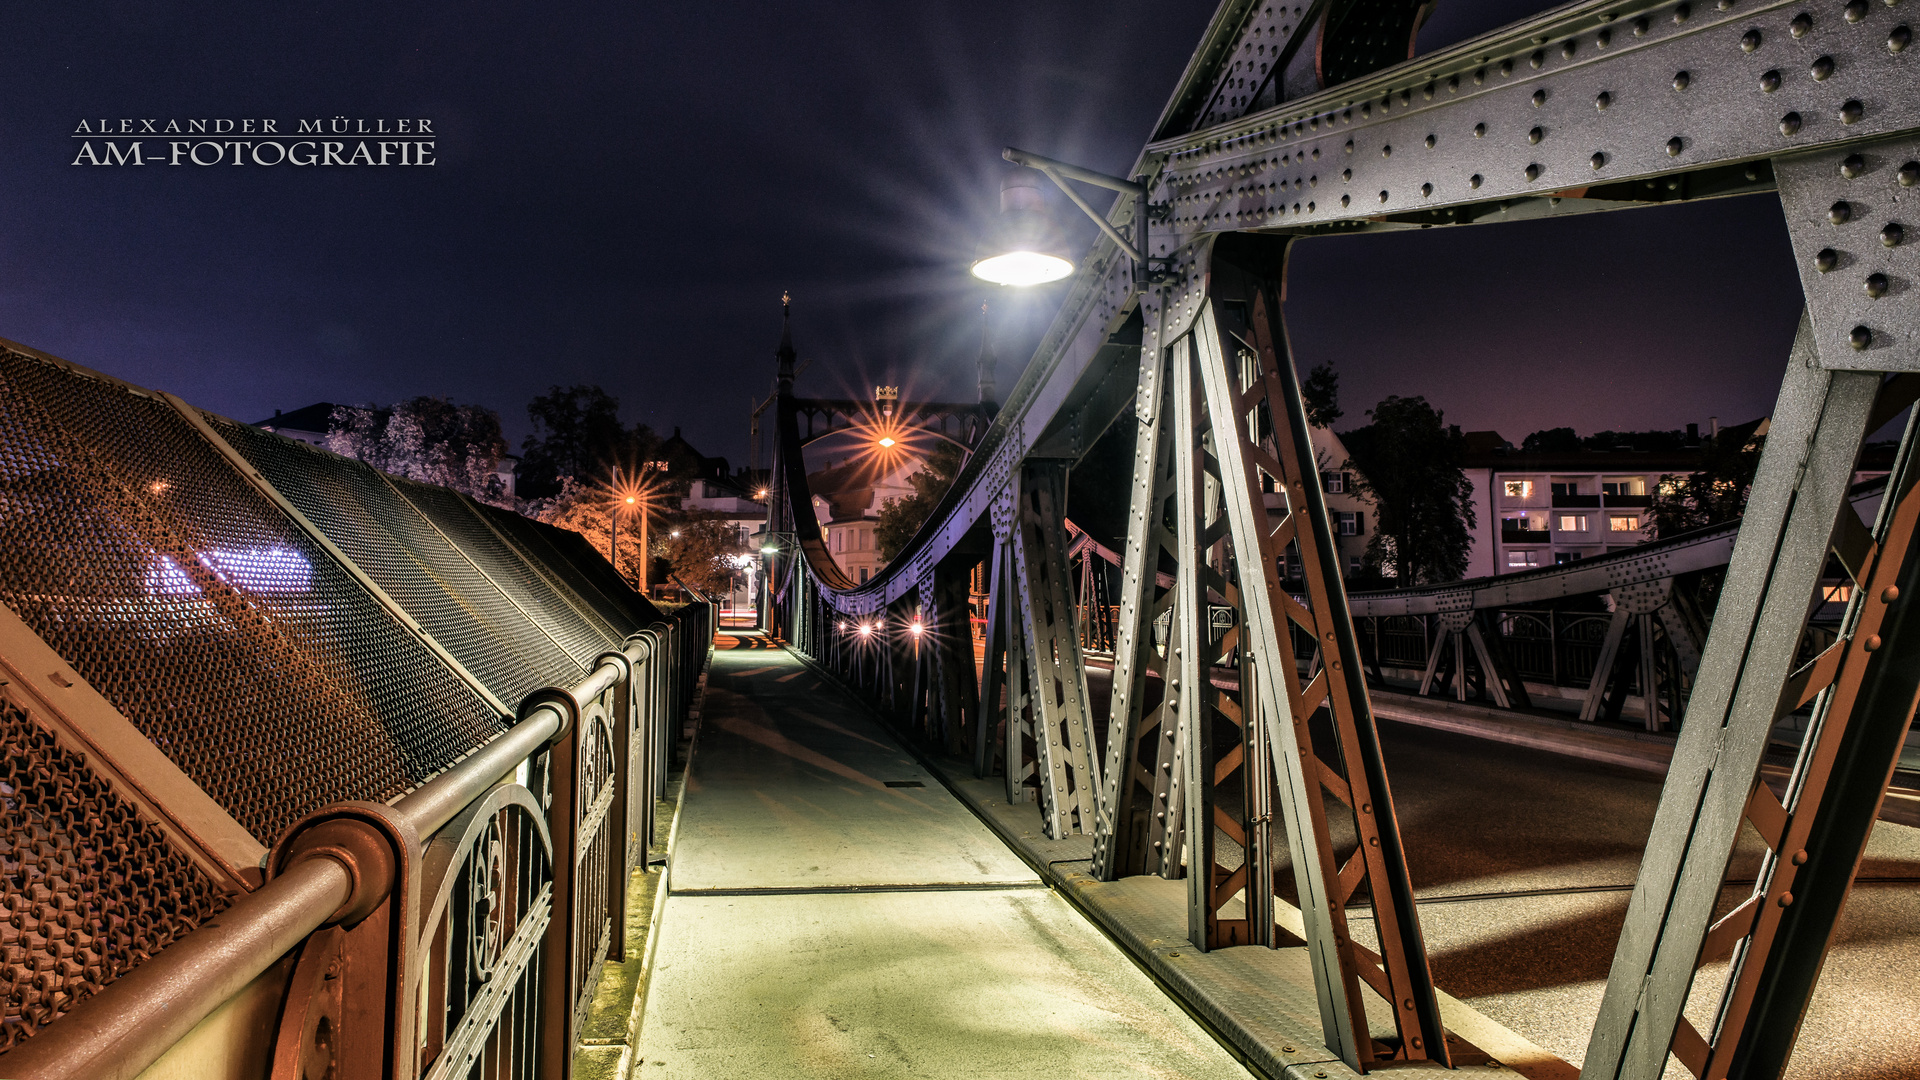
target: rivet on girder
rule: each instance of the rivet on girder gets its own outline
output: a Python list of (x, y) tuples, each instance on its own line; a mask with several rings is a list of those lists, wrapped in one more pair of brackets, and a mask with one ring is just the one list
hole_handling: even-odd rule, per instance
[(1684, 148), (1684, 142), (1681, 137), (1675, 136), (1666, 143), (1666, 151), (1670, 157), (1676, 157), (1680, 155)]
[(1436, 139), (1434, 135), (1430, 133), (1424, 140), (1426, 148), (1431, 149), (1436, 145)]
[(1867, 278), (1864, 284), (1865, 293), (1871, 298), (1878, 299), (1887, 293), (1889, 285), (1887, 276), (1882, 273), (1873, 273)]
[(1829, 221), (1835, 225), (1846, 224), (1852, 217), (1852, 205), (1843, 199), (1834, 203), (1830, 208), (1828, 215)]
[(1644, 36), (1648, 31), (1650, 27), (1650, 21), (1645, 17), (1641, 17), (1634, 20), (1632, 27), (1634, 36), (1639, 37)]
[(1867, 0), (1849, 0), (1844, 10), (1844, 17), (1848, 23), (1858, 23), (1865, 19), (1868, 9)]
[(1531, 67), (1537, 70), (1543, 66), (1545, 61), (1545, 55), (1543, 51), (1536, 50), (1529, 58), (1529, 63)]
[(1598, 170), (1604, 167), (1606, 160), (1605, 156), (1603, 152), (1595, 152), (1590, 159), (1591, 166), (1594, 170)]
[(1750, 29), (1741, 36), (1740, 47), (1743, 52), (1751, 53), (1757, 50), (1762, 43), (1762, 35), (1758, 29)]
[(1676, 92), (1685, 91), (1690, 84), (1690, 73), (1685, 70), (1681, 70), (1674, 75), (1672, 82), (1673, 87)]
[(1802, 123), (1802, 117), (1796, 112), (1789, 112), (1783, 116), (1779, 124), (1779, 130), (1783, 136), (1792, 136), (1800, 130)]
[(1543, 129), (1536, 126), (1529, 131), (1528, 136), (1528, 141), (1530, 145), (1536, 145), (1541, 142), (1544, 136)]
[(1473, 174), (1469, 179), (1469, 186), (1473, 189), (1478, 189), (1482, 183), (1482, 177), (1478, 174)]
[(1682, 24), (1690, 17), (1691, 11), (1690, 5), (1686, 3), (1682, 3), (1677, 5), (1673, 13), (1672, 19), (1675, 24)]
[(1840, 167), (1841, 175), (1847, 179), (1854, 179), (1858, 177), (1864, 172), (1865, 166), (1863, 157), (1857, 153), (1845, 158)]
[(1900, 223), (1894, 222), (1885, 226), (1879, 235), (1884, 246), (1891, 248), (1899, 246), (1904, 241), (1904, 228)]
[(1828, 273), (1837, 267), (1838, 255), (1833, 248), (1825, 248), (1816, 254), (1814, 262), (1817, 270), (1821, 273)]
[(1760, 87), (1764, 93), (1771, 93), (1779, 89), (1782, 82), (1781, 74), (1776, 70), (1769, 70), (1763, 74), (1760, 80)]
[(1533, 163), (1528, 165), (1524, 171), (1525, 178), (1529, 181), (1536, 180), (1541, 174), (1542, 168), (1538, 163)]
[(1833, 75), (1835, 64), (1831, 57), (1823, 55), (1815, 60), (1810, 67), (1810, 75), (1816, 81), (1824, 81)]
[(1856, 123), (1863, 118), (1864, 112), (1863, 104), (1858, 99), (1851, 99), (1842, 104), (1837, 116), (1843, 124), (1850, 125)]
[(1562, 51), (1563, 58), (1570, 59), (1576, 54), (1576, 43), (1572, 40), (1568, 40), (1563, 44)]
[(1897, 54), (1901, 52), (1911, 43), (1911, 31), (1907, 24), (1898, 25), (1890, 32), (1887, 42), (1889, 52)]
[(1546, 102), (1547, 95), (1545, 89), (1537, 89), (1533, 94), (1531, 98), (1532, 105), (1536, 108), (1540, 107)]
[(1603, 91), (1596, 96), (1595, 101), (1596, 108), (1601, 111), (1608, 109), (1612, 102), (1612, 95), (1608, 91)]
[(1485, 123), (1477, 123), (1473, 129), (1473, 134), (1475, 138), (1481, 138), (1485, 136), (1487, 130)]
[(1869, 347), (1873, 340), (1873, 335), (1870, 329), (1864, 326), (1855, 326), (1849, 335), (1849, 344), (1857, 351), (1863, 351)]
[(1795, 16), (1789, 25), (1790, 34), (1796, 39), (1804, 38), (1811, 30), (1813, 23), (1810, 13), (1802, 12)]

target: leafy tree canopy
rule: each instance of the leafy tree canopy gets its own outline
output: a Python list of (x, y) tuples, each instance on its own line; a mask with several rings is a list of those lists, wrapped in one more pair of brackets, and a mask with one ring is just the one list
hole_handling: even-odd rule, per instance
[(1692, 473), (1663, 475), (1647, 511), (1647, 529), (1654, 538), (1663, 538), (1742, 517), (1765, 439), (1764, 435), (1745, 440), (1723, 438), (1707, 441), (1702, 448), (1699, 468)]
[(1373, 422), (1342, 436), (1357, 472), (1356, 489), (1375, 500), (1380, 520), (1368, 543), (1367, 562), (1406, 586), (1458, 580), (1465, 572), (1476, 516), (1471, 500), (1472, 488), (1463, 471), (1464, 439), (1458, 425), (1445, 425), (1443, 414), (1420, 397), (1389, 396), (1367, 413)]
[(913, 493), (903, 497), (887, 500), (883, 503), (875, 530), (877, 552), (882, 558), (889, 561), (904, 549), (951, 485), (963, 462), (963, 452), (956, 444), (943, 441), (929, 455), (924, 466), (908, 477)]
[(480, 501), (509, 508), (512, 503), (496, 470), (507, 448), (497, 413), (479, 406), (454, 404), (443, 398), (419, 396), (384, 409), (371, 406), (338, 406), (331, 415), (325, 446), (334, 452), (357, 459), (391, 474), (458, 490)]
[(1330, 427), (1344, 415), (1338, 400), (1338, 375), (1329, 363), (1322, 363), (1311, 369), (1307, 377), (1301, 384), (1301, 392), (1307, 419), (1313, 426), (1325, 428)]
[(618, 418), (618, 400), (597, 385), (581, 384), (569, 387), (551, 386), (547, 394), (532, 399), (527, 410), (533, 429), (523, 443), (518, 487), (523, 498), (538, 499), (560, 496), (569, 476), (585, 486), (610, 477), (615, 466), (634, 471), (660, 439), (643, 423), (627, 429)]

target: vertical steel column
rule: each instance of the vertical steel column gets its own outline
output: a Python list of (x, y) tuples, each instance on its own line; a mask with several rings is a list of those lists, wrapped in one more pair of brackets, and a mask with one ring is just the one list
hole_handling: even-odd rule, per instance
[(1052, 462), (1026, 464), (1021, 468), (1013, 509), (1013, 556), (1030, 687), (1043, 795), (1043, 822), (1047, 836), (1058, 839), (1076, 831), (1091, 833), (1098, 800), (1098, 779), (1092, 764), (1092, 738), (1085, 673), (1073, 611), (1064, 523), (1066, 465)]
[[(1173, 609), (1176, 594), (1171, 582), (1161, 583), (1160, 566), (1171, 559), (1175, 538), (1168, 526), (1170, 501), (1175, 497), (1174, 406), (1166, 350), (1154, 345), (1151, 333), (1144, 348), (1135, 401), (1138, 428), (1122, 574), (1101, 804), (1096, 823), (1091, 875), (1103, 880), (1179, 867), (1179, 849), (1166, 847), (1168, 823), (1178, 821), (1183, 809), (1173, 800), (1177, 723), (1168, 702), (1168, 663), (1155, 645), (1153, 629), (1160, 616)], [(1146, 703), (1149, 679), (1161, 680), (1161, 701), (1149, 710)]]
[[(1376, 1058), (1358, 984), (1363, 979), (1388, 1001), (1401, 1041), (1398, 1058), (1450, 1061), (1432, 983), (1329, 520), (1273, 281), (1245, 273), (1215, 255), (1214, 295), (1195, 330), (1196, 364), (1204, 382), (1244, 600), (1247, 652), (1258, 661), (1250, 697), (1268, 725), (1306, 937), (1314, 967), (1327, 1043), (1358, 1069)], [(1381, 945), (1378, 956), (1350, 939), (1344, 907), (1365, 883)], [(1323, 792), (1346, 806), (1360, 844), (1343, 864), (1335, 860)], [(1327, 662), (1304, 686), (1294, 659), (1289, 623), (1312, 635)], [(1308, 722), (1323, 707), (1327, 708), (1339, 758), (1337, 769), (1315, 753)], [(1292, 598), (1280, 586), (1279, 567), (1290, 542), (1300, 550), (1306, 603)], [(1248, 338), (1237, 336), (1222, 311), (1222, 296), (1244, 296)], [(1277, 524), (1263, 501), (1263, 477), (1270, 477), (1286, 503)], [(1456, 679), (1464, 676), (1464, 660), (1456, 646)]]
[[(1009, 690), (1009, 638), (1007, 631), (1010, 590), (1008, 537), (996, 521), (992, 554), (990, 558), (988, 614), (985, 630), (985, 654), (980, 679), (980, 715), (974, 731), (974, 765), (976, 778), (992, 776), (995, 739), (1000, 723), (1015, 726), (1011, 707), (1002, 704), (1003, 691)], [(1015, 770), (1014, 759), (1008, 757), (1006, 768), (1009, 775)]]
[(1824, 370), (1818, 363), (1811, 320), (1803, 317), (1717, 608), (1581, 1074), (1588, 1080), (1659, 1077), (1671, 1048), (1684, 1061), (1703, 1070), (1709, 1066), (1706, 1041), (1681, 1015), (1695, 970), (1709, 941), (1709, 924), (1742, 819), (1778, 819), (1765, 806), (1756, 777), (1825, 561), (1881, 380), (1878, 373)]

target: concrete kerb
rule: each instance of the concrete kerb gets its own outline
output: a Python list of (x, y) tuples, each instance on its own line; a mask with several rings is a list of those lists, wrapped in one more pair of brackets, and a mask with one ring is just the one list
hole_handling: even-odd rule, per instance
[[(682, 788), (675, 802), (665, 844), (666, 854), (654, 892), (642, 962), (625, 1026), (623, 1048), (613, 1072), (614, 1080), (629, 1080), (636, 1061), (636, 1050), (644, 1015), (647, 992), (658, 946), (665, 903), (671, 891), (670, 878), (673, 854), (685, 803), (685, 778), (690, 775), (699, 740), (703, 707), (714, 650), (709, 644), (686, 718), (693, 724), (682, 774)], [(648, 838), (647, 861), (643, 874), (651, 867), (652, 838)], [(576, 1055), (589, 1044), (583, 1042), (575, 1048)]]

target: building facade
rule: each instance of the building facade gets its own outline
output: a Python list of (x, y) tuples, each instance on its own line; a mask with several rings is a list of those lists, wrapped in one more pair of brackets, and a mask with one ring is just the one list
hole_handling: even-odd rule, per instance
[(878, 551), (875, 533), (881, 509), (888, 500), (906, 497), (915, 492), (907, 478), (924, 467), (925, 458), (906, 452), (879, 470), (862, 459), (814, 472), (807, 477), (814, 510), (831, 556), (850, 579), (862, 584), (887, 563)]

